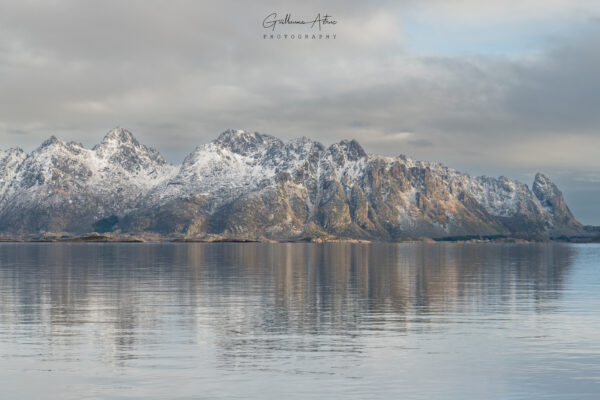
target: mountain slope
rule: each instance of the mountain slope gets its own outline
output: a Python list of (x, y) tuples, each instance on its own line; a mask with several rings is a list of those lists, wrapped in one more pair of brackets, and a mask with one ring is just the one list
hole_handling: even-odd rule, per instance
[(20, 235), (54, 232), (82, 233), (91, 231), (95, 223), (111, 216), (109, 228), (125, 233), (154, 233), (167, 237), (203, 238), (213, 234), (223, 237), (258, 239), (291, 239), (319, 235), (331, 235), (384, 240), (421, 236), (436, 237), (475, 235), (515, 235), (531, 237), (570, 236), (584, 234), (584, 229), (575, 219), (566, 205), (561, 192), (545, 175), (537, 174), (531, 190), (525, 184), (505, 178), (472, 177), (437, 163), (415, 161), (404, 156), (393, 158), (369, 154), (355, 141), (345, 140), (327, 147), (306, 137), (285, 142), (272, 136), (240, 130), (228, 130), (211, 142), (198, 147), (178, 166), (169, 165), (158, 152), (140, 144), (129, 131), (117, 128), (109, 132), (100, 144), (89, 150), (76, 143), (64, 143), (53, 137), (26, 156), (18, 149), (0, 153), (0, 231)]

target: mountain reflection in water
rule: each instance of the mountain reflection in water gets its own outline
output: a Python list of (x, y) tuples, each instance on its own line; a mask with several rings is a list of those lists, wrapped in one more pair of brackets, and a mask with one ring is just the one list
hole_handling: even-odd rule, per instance
[[(19, 243), (0, 245), (0, 367), (1, 398), (46, 397), (79, 398), (92, 387), (94, 395), (105, 398), (137, 397), (186, 397), (202, 392), (205, 397), (295, 397), (340, 394), (347, 398), (403, 396), (407, 398), (507, 398), (531, 395), (539, 399), (558, 391), (584, 399), (600, 390), (599, 346), (595, 338), (600, 323), (597, 263), (600, 247), (553, 244), (300, 244), (199, 244), (189, 243), (145, 244)], [(37, 389), (26, 383), (37, 378)]]

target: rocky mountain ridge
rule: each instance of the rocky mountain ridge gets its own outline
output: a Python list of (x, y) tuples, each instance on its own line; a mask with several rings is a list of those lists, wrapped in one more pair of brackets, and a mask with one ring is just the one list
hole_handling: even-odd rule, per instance
[(537, 173), (531, 189), (525, 184), (505, 178), (473, 177), (437, 163), (416, 161), (404, 156), (390, 157), (368, 154), (355, 140), (345, 140), (327, 147), (305, 137), (285, 142), (272, 136), (240, 130), (228, 130), (211, 142), (197, 147), (179, 166), (171, 165), (155, 150), (140, 144), (128, 130), (115, 128), (95, 147), (88, 149), (75, 142), (64, 143), (53, 136), (28, 155), (18, 148), (0, 152), (0, 231), (5, 237), (59, 233), (76, 235), (94, 231), (121, 234), (153, 234), (157, 237), (199, 239), (209, 237), (286, 240), (326, 235), (363, 239), (391, 240), (420, 237), (438, 238), (475, 235), (547, 238), (584, 235), (586, 231), (569, 210), (560, 191), (547, 176)]

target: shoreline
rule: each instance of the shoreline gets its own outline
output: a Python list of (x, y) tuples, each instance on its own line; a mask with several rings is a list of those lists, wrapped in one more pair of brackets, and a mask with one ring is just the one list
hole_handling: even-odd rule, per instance
[(284, 239), (280, 240), (263, 238), (259, 239), (218, 237), (198, 238), (180, 238), (158, 237), (147, 238), (143, 237), (120, 237), (105, 235), (84, 235), (69, 237), (52, 237), (4, 238), (0, 237), (0, 243), (311, 243), (315, 244), (330, 243), (449, 243), (510, 243), (517, 244), (540, 243), (600, 243), (600, 237), (585, 237), (581, 236), (567, 237), (530, 239), (516, 236), (467, 236), (432, 238), (426, 237), (394, 239), (358, 239), (354, 238), (329, 236), (325, 237), (303, 237), (295, 239)]

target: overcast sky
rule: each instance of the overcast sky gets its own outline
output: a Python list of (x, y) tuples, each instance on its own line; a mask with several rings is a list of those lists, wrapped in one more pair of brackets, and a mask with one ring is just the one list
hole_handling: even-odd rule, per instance
[[(210, 141), (226, 128), (241, 128), (287, 138), (306, 136), (329, 144), (344, 138), (356, 138), (368, 152), (435, 160), (476, 175), (505, 175), (531, 184), (536, 171), (545, 172), (559, 185), (576, 217), (586, 224), (600, 223), (600, 2), (580, 0), (456, 1), (212, 1), (0, 1), (0, 148), (19, 146), (30, 151), (51, 135), (93, 146), (110, 129), (118, 125), (133, 131), (140, 141), (159, 149), (171, 162), (178, 163), (197, 145)], [(322, 26), (322, 34), (336, 35), (336, 39), (264, 39), (263, 34), (319, 34), (318, 29), (305, 25), (280, 25), (272, 32), (262, 27), (263, 19), (272, 12), (307, 21), (319, 14), (329, 14), (338, 24)]]

